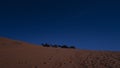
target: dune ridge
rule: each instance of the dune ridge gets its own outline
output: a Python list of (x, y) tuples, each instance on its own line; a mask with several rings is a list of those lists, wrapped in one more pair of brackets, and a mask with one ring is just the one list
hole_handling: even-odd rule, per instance
[(38, 46), (31, 44), (19, 41), (13, 40), (6, 38), (0, 38), (0, 68), (120, 68), (120, 52), (108, 51), (98, 51), (86, 50), (74, 49), (58, 48), (46, 47)]

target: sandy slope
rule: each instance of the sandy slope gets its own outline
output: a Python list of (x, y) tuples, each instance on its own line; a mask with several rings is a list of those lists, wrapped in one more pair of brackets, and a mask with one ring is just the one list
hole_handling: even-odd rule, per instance
[(96, 51), (82, 50), (72, 49), (56, 48), (46, 47), (38, 46), (34, 46), (30, 44), (18, 41), (6, 39), (4, 38), (0, 38), (0, 68), (120, 68), (120, 52), (101, 51)]

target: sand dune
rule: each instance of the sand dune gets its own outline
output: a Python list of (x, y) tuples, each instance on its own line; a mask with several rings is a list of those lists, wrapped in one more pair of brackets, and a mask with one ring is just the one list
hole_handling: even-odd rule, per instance
[(120, 68), (120, 52), (104, 51), (94, 51), (86, 50), (72, 49), (58, 48), (46, 47), (38, 46), (31, 44), (19, 41), (7, 39), (5, 38), (0, 38), (0, 68)]

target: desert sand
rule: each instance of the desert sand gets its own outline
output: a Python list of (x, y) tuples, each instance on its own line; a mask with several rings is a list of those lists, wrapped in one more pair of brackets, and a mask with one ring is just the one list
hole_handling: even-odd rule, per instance
[(61, 48), (57, 48), (47, 47), (39, 46), (32, 44), (31, 44), (24, 42), (13, 40), (6, 38), (0, 38), (0, 68), (120, 68), (120, 52), (114, 51), (101, 51), (83, 50), (77, 49)]

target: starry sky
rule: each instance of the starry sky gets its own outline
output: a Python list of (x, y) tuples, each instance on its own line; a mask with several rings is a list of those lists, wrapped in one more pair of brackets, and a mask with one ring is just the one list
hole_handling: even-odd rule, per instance
[(17, 40), (19, 40), (35, 44), (47, 43), (54, 44), (60, 44), (73, 45), (80, 49), (99, 50), (107, 50), (120, 51), (120, 5), (120, 1), (112, 0), (2, 0), (4, 1), (0, 1), (0, 35), (1, 37), (5, 37)]

